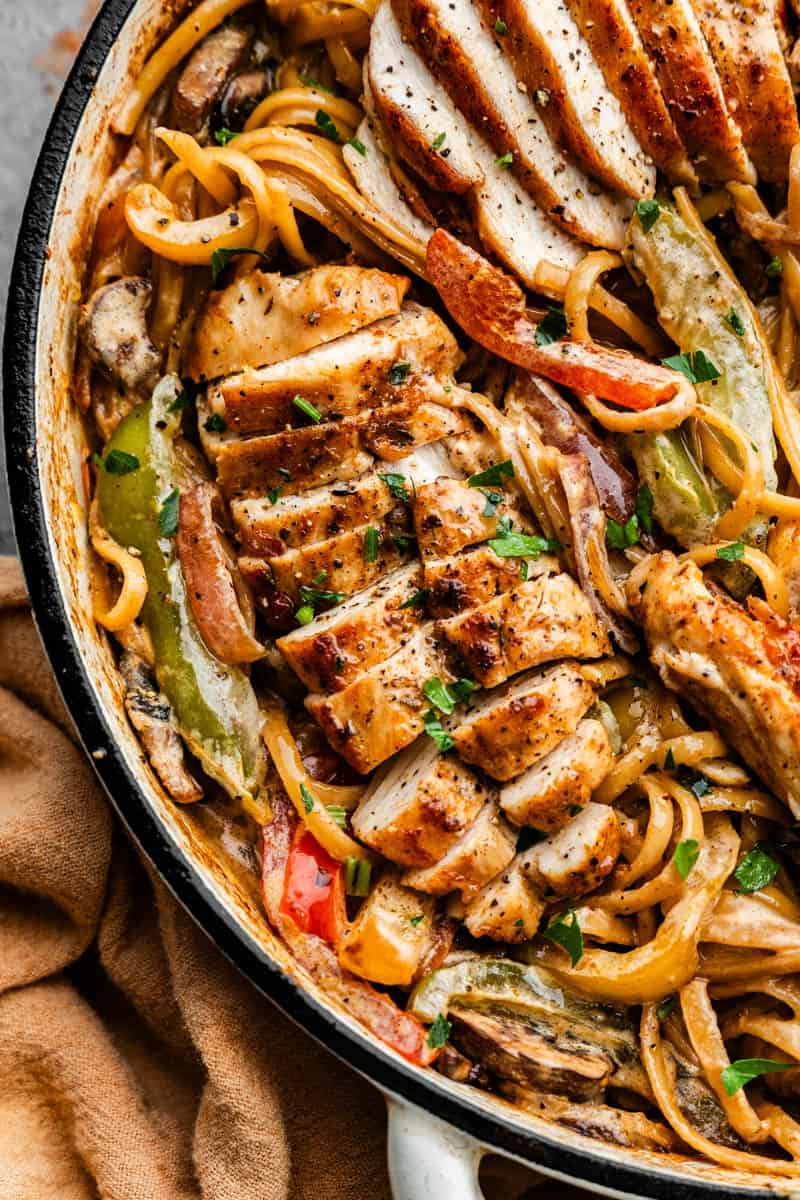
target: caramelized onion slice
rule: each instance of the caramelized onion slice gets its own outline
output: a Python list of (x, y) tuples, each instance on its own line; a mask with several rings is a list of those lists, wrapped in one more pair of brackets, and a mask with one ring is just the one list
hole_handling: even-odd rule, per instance
[(427, 246), (426, 269), (429, 280), (438, 291), (452, 316), (471, 338), (499, 357), (581, 393), (589, 393), (626, 408), (642, 411), (672, 399), (690, 384), (675, 372), (637, 358), (628, 352), (564, 339), (542, 345), (536, 343), (537, 328), (527, 315), (524, 294), (514, 280), (443, 229), (437, 229)]
[(263, 656), (264, 648), (254, 637), (241, 607), (242, 598), (247, 603), (244, 582), (234, 580), (235, 566), (214, 518), (215, 506), (218, 502), (217, 488), (211, 483), (200, 483), (181, 495), (177, 539), (177, 549), (193, 615), (203, 638), (211, 652), (224, 662), (233, 664), (251, 662)]

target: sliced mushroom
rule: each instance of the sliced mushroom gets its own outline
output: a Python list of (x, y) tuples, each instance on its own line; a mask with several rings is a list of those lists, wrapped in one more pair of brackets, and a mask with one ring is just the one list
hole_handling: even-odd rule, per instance
[(151, 389), (158, 380), (161, 364), (161, 355), (149, 337), (146, 319), (152, 296), (152, 284), (143, 277), (133, 276), (118, 279), (96, 290), (81, 310), (79, 330), (81, 338), (92, 361), (107, 372), (113, 379), (130, 391)]
[(233, 130), (239, 130), (258, 104), (271, 90), (274, 75), (268, 66), (243, 71), (233, 76), (225, 89), (220, 102), (220, 115), (226, 128)]
[(145, 660), (127, 650), (120, 659), (120, 670), (126, 686), (124, 701), (130, 720), (140, 737), (154, 770), (170, 795), (179, 803), (190, 803), (203, 797), (203, 790), (185, 766), (183, 743), (178, 734), (168, 700), (159, 690)]
[(242, 64), (251, 44), (253, 30), (236, 24), (226, 24), (213, 31), (196, 47), (183, 68), (173, 91), (171, 120), (178, 129), (194, 134), (201, 131), (230, 76)]

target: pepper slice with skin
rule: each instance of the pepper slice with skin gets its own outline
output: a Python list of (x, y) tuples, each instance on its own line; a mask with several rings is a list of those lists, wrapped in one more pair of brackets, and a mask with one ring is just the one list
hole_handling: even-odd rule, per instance
[(240, 668), (224, 664), (211, 654), (200, 634), (191, 611), (174, 539), (161, 533), (158, 522), (162, 503), (177, 488), (183, 491), (196, 483), (173, 445), (180, 428), (180, 412), (170, 410), (182, 387), (177, 377), (168, 376), (157, 385), (150, 400), (138, 406), (119, 425), (107, 444), (105, 458), (114, 450), (134, 456), (140, 466), (120, 476), (102, 469), (98, 472), (97, 496), (102, 524), (115, 541), (140, 553), (149, 588), (140, 616), (151, 637), (159, 686), (170, 702), (180, 734), (210, 776), (234, 797), (252, 798), (260, 786), (265, 764), (259, 734), (262, 717), (249, 678)]
[(302, 932), (318, 936), (334, 947), (338, 945), (346, 924), (344, 872), (342, 865), (330, 856), (309, 832), (300, 825), (295, 833), (287, 860), (284, 888), (280, 909), (282, 915), (290, 917)]

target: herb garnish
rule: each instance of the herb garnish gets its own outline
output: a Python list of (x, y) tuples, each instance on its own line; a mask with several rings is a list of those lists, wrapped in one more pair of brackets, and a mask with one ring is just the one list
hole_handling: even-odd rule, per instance
[(716, 552), (716, 557), (722, 560), (732, 562), (743, 560), (745, 549), (743, 542), (735, 542), (719, 548)]
[(301, 796), (305, 810), (307, 814), (311, 812), (315, 805), (315, 798), (305, 785), (301, 782), (300, 787)]
[[(559, 945), (566, 950), (569, 955), (573, 967), (577, 965), (583, 955), (583, 937), (577, 914), (572, 908), (565, 913), (559, 913), (552, 918), (543, 932), (543, 936)], [(571, 924), (566, 921), (570, 915), (572, 919)]]
[(207, 432), (216, 433), (223, 433), (227, 431), (227, 424), (223, 416), (218, 413), (213, 413), (208, 416), (204, 423), (204, 428)]
[(311, 402), (307, 400), (301, 395), (297, 394), (292, 398), (292, 403), (296, 408), (310, 419), (314, 424), (318, 424), (322, 419), (322, 414)]
[(796, 1063), (786, 1062), (781, 1062), (769, 1059), (754, 1058), (737, 1060), (723, 1070), (720, 1077), (727, 1095), (732, 1096), (752, 1080), (764, 1074), (779, 1072), (795, 1067)]
[(161, 504), (158, 520), (160, 533), (166, 537), (173, 537), (177, 531), (179, 519), (179, 489), (175, 488), (168, 495)]
[(366, 146), (356, 136), (352, 136), (346, 139), (346, 144), (350, 146), (362, 157), (366, 157)]
[(390, 385), (397, 386), (403, 383), (406, 379), (410, 370), (410, 363), (406, 361), (398, 361), (392, 365), (389, 372), (388, 379)]
[(370, 884), (372, 867), (370, 861), (364, 858), (348, 857), (345, 862), (345, 889), (348, 894), (359, 897), (364, 897), (368, 895)]
[(444, 1014), (439, 1013), (431, 1025), (427, 1037), (427, 1043), (430, 1049), (440, 1049), (445, 1045), (449, 1038), (452, 1027), (451, 1023), (447, 1020)]
[(234, 139), (239, 136), (237, 132), (231, 130), (224, 126), (214, 132), (215, 141), (221, 146), (225, 146)]
[(696, 863), (700, 852), (698, 843), (696, 839), (686, 839), (677, 845), (674, 856), (675, 867), (682, 879), (686, 880)]
[(451, 749), (455, 744), (454, 740), (444, 729), (439, 718), (433, 710), (428, 710), (423, 716), (423, 724), (426, 732), (436, 743), (440, 751), (445, 752)]
[(95, 460), (109, 475), (122, 476), (139, 469), (140, 463), (138, 457), (122, 450), (111, 449), (104, 459)]
[(545, 538), (539, 535), (529, 535), (512, 532), (509, 525), (505, 525), (502, 517), (498, 522), (498, 536), (488, 541), (489, 547), (501, 558), (519, 557), (524, 558), (538, 558), (543, 552), (557, 552), (561, 547), (557, 539)]
[(622, 550), (635, 545), (639, 542), (639, 521), (636, 512), (622, 525), (610, 517), (606, 519), (606, 542), (611, 548)]
[(746, 331), (745, 325), (741, 317), (735, 308), (731, 307), (728, 313), (723, 316), (723, 320), (733, 331), (738, 337), (743, 337)]
[(508, 170), (513, 164), (513, 155), (511, 152), (507, 152), (495, 160), (495, 165)]
[(222, 248), (213, 251), (211, 257), (212, 286), (216, 287), (220, 276), (224, 271), (233, 257), (239, 255), (256, 255), (269, 262), (268, 255), (257, 249), (241, 247), (228, 249)]
[(642, 229), (646, 234), (650, 230), (658, 219), (660, 212), (660, 206), (658, 201), (654, 199), (645, 199), (637, 202), (636, 207), (636, 212)]
[(446, 684), (437, 676), (433, 676), (425, 682), (422, 689), (424, 694), (433, 707), (448, 715), (453, 713), (457, 704), (462, 702), (467, 703), (476, 687), (475, 682), (467, 678), (462, 678), (450, 684)]
[(551, 344), (560, 340), (567, 336), (569, 330), (567, 318), (563, 308), (559, 306), (549, 306), (546, 314), (536, 326), (534, 339), (537, 346), (542, 346)]
[(447, 136), (445, 132), (440, 132), (434, 139), (431, 144), (432, 148), (437, 151), (443, 146)]
[(782, 261), (779, 256), (774, 256), (765, 267), (765, 274), (770, 278), (777, 278), (782, 275), (783, 267)]
[(409, 918), (409, 922), (413, 927), (417, 927), (424, 919), (425, 913), (421, 913)]
[(661, 359), (662, 365), (681, 373), (693, 384), (709, 382), (721, 377), (721, 371), (707, 356), (701, 349), (696, 351)]
[(379, 477), (386, 485), (389, 489), (392, 496), (401, 501), (408, 502), (409, 496), (406, 487), (406, 477), (399, 473), (392, 473), (379, 473)]
[(653, 524), (653, 509), (654, 499), (652, 491), (646, 483), (640, 487), (637, 495), (635, 507), (635, 512), (640, 528), (644, 530), (648, 534), (652, 532)]
[(425, 604), (427, 597), (430, 593), (430, 588), (424, 588), (416, 591), (405, 601), (398, 608), (403, 609), (417, 608), (421, 607)]
[(485, 470), (469, 477), (467, 481), (468, 487), (479, 488), (496, 486), (503, 487), (503, 478), (513, 478), (515, 473), (511, 459), (492, 465)]
[(379, 534), (378, 529), (373, 526), (368, 526), (364, 534), (363, 553), (364, 561), (368, 563), (373, 563), (377, 561), (379, 545)]
[(660, 1021), (665, 1020), (676, 1008), (678, 1001), (676, 996), (671, 996), (659, 1005), (656, 1011), (657, 1016)]
[(505, 22), (500, 18), (498, 18), (495, 23), (494, 28), (495, 31), (498, 35), (503, 36), (507, 33), (507, 26)]
[(739, 884), (739, 892), (749, 894), (766, 887), (770, 885), (780, 870), (780, 864), (768, 853), (764, 843), (759, 842), (749, 851), (734, 872), (734, 877)]
[(315, 114), (315, 123), (320, 133), (333, 142), (340, 145), (342, 140), (339, 130), (329, 115), (322, 109), (318, 109)]

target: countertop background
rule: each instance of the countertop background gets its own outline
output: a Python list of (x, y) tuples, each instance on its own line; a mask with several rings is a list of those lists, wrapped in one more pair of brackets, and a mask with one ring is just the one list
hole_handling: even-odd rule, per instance
[[(23, 207), (31, 175), (54, 104), (78, 47), (99, 5), (98, 0), (0, 0), (0, 128), (3, 132), (4, 151), (0, 159), (0, 329), (4, 324), (8, 280)], [(0, 491), (0, 553), (13, 553), (15, 549), (3, 467)]]

